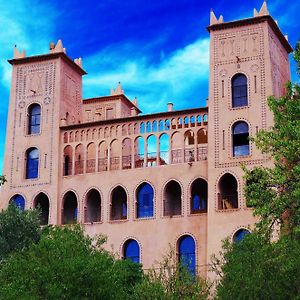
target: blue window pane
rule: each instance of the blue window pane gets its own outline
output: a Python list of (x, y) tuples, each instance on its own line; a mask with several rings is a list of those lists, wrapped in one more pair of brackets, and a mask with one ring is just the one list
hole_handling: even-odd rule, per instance
[(139, 218), (148, 217), (152, 217), (153, 215), (153, 199), (154, 193), (153, 189), (151, 185), (147, 183), (145, 183), (138, 189), (137, 196), (137, 217)]
[(201, 210), (206, 210), (207, 206), (206, 208), (207, 203), (206, 205), (206, 200), (203, 196), (202, 198), (198, 195), (194, 195), (192, 201), (192, 208), (194, 211)]
[(124, 257), (125, 259), (129, 259), (133, 262), (138, 263), (140, 263), (140, 259), (139, 254), (140, 251), (138, 243), (134, 240), (130, 240), (125, 244), (124, 251)]
[(34, 105), (33, 105), (29, 108), (28, 121), (29, 119), (28, 130), (28, 134), (35, 134), (40, 132), (40, 123), (41, 109), (40, 105), (36, 104)]
[(196, 272), (196, 268), (195, 251), (195, 244), (194, 239), (190, 236), (185, 236), (180, 240), (179, 247), (179, 260), (182, 264), (182, 265), (186, 266), (191, 275), (195, 276)]
[(39, 153), (37, 149), (36, 148), (32, 148), (27, 151), (27, 155), (26, 174), (26, 178), (29, 179), (37, 178), (38, 176), (39, 158)]
[(10, 199), (10, 203), (12, 203), (17, 207), (23, 211), (24, 209), (25, 211), (25, 201), (24, 197), (18, 194), (18, 195), (13, 196), (11, 200)]
[(234, 234), (234, 239), (233, 237), (234, 242), (240, 242), (245, 236), (246, 235), (251, 233), (247, 230), (245, 229), (241, 229), (239, 230)]
[(232, 82), (232, 106), (235, 107), (247, 106), (248, 104), (247, 85), (247, 79), (245, 75), (241, 74), (237, 74), (237, 75), (233, 77)]
[(240, 146), (234, 146), (234, 156), (245, 156), (250, 154), (250, 150), (249, 145), (242, 145)]
[(233, 133), (236, 134), (243, 134), (248, 133), (249, 129), (248, 124), (245, 122), (238, 122), (233, 128)]

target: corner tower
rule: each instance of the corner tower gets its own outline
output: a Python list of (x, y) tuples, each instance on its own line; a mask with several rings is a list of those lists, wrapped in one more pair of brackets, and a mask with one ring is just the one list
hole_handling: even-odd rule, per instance
[(50, 53), (36, 56), (26, 57), (25, 52), (20, 53), (15, 46), (14, 57), (9, 62), (12, 66), (12, 78), (6, 136), (5, 157), (3, 173), (7, 178), (7, 182), (3, 187), (0, 208), (7, 207), (9, 201), (13, 201), (24, 208), (30, 208), (40, 204), (45, 211), (43, 222), (56, 224), (57, 210), (59, 162), (60, 158), (59, 151), (60, 136), (59, 125), (68, 121), (75, 124), (81, 122), (82, 100), (81, 90), (82, 86), (82, 75), (86, 73), (81, 69), (81, 59), (73, 61), (66, 55), (61, 40), (56, 45), (50, 44)]
[(210, 68), (209, 101), (209, 138), (208, 143), (209, 147), (208, 176), (209, 187), (208, 196), (209, 201), (208, 220), (208, 262), (213, 253), (217, 253), (221, 247), (221, 241), (228, 236), (233, 237), (239, 229), (246, 229), (254, 224), (251, 208), (247, 207), (243, 193), (244, 184), (241, 163), (247, 166), (260, 165), (270, 165), (271, 161), (257, 150), (253, 144), (249, 142), (248, 137), (254, 135), (261, 129), (266, 129), (272, 125), (272, 115), (267, 106), (267, 97), (273, 95), (279, 97), (285, 93), (285, 83), (290, 79), (289, 60), (288, 55), (292, 50), (286, 38), (281, 32), (277, 24), (270, 15), (264, 2), (259, 12), (255, 10), (252, 18), (229, 22), (224, 22), (223, 17), (217, 18), (211, 11), (209, 31), (210, 35)]

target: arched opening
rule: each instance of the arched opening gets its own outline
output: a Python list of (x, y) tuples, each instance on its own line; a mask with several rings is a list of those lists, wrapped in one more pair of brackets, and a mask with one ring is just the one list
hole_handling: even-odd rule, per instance
[(41, 107), (40, 105), (35, 103), (35, 104), (30, 105), (28, 109), (28, 133), (29, 135), (33, 134), (37, 134), (40, 133), (41, 115)]
[(181, 187), (179, 183), (173, 180), (169, 182), (168, 182), (164, 190), (164, 216), (170, 216), (181, 215), (182, 211), (182, 194)]
[(160, 165), (164, 165), (169, 164), (170, 160), (169, 159), (169, 147), (170, 149), (169, 136), (165, 133), (161, 135), (159, 139), (159, 151), (160, 149), (159, 158), (159, 163)]
[(87, 173), (91, 173), (95, 172), (96, 162), (96, 148), (94, 143), (89, 143), (87, 147), (87, 154), (86, 167), (86, 171)]
[(146, 132), (149, 133), (151, 132), (151, 123), (149, 120), (146, 124)]
[(122, 141), (122, 169), (130, 169), (131, 167), (131, 154), (132, 148), (131, 143), (131, 139), (127, 138)]
[(140, 133), (143, 134), (145, 133), (145, 124), (146, 123), (142, 122), (140, 124)]
[(207, 158), (207, 143), (208, 141), (207, 134), (206, 130), (202, 129), (200, 129), (197, 133), (197, 145), (198, 143), (197, 152), (197, 159), (198, 161), (202, 160), (206, 160)]
[(29, 148), (26, 152), (26, 179), (31, 179), (38, 178), (39, 160), (39, 152), (37, 148)]
[(178, 246), (179, 261), (182, 266), (186, 267), (192, 276), (195, 276), (196, 272), (196, 262), (195, 247), (195, 243), (194, 239), (190, 236), (188, 235), (184, 235), (179, 239)]
[(232, 107), (238, 107), (247, 106), (248, 104), (247, 85), (247, 77), (243, 74), (237, 74), (233, 76), (231, 84), (232, 86)]
[(147, 166), (149, 167), (158, 165), (157, 164), (157, 159), (156, 142), (156, 137), (153, 135), (152, 135), (148, 137), (147, 142)]
[(166, 131), (170, 130), (170, 121), (171, 120), (167, 119), (165, 121), (165, 129)]
[(184, 136), (184, 140), (185, 150), (184, 152), (185, 162), (194, 162), (195, 160), (195, 151), (194, 147), (195, 141), (195, 135), (193, 131), (189, 130), (185, 132)]
[(235, 123), (232, 127), (232, 136), (233, 152), (233, 156), (235, 157), (249, 155), (250, 151), (249, 142), (249, 128), (247, 123), (242, 121), (240, 121)]
[(77, 202), (77, 198), (74, 192), (70, 191), (66, 193), (63, 199), (63, 203), (62, 220), (62, 224), (73, 224), (77, 222), (78, 206)]
[(14, 195), (10, 200), (9, 203), (14, 205), (20, 209), (20, 210), (24, 211), (25, 209), (25, 198), (21, 195), (19, 194)]
[(218, 188), (219, 186), (218, 201), (218, 209), (222, 210), (225, 209), (231, 209), (238, 208), (238, 192), (237, 190), (238, 186), (236, 178), (231, 174), (227, 173), (223, 175), (219, 181)]
[(123, 248), (123, 255), (124, 259), (128, 259), (136, 263), (140, 263), (140, 249), (139, 245), (136, 240), (130, 239), (126, 241)]
[(75, 175), (78, 174), (83, 174), (84, 162), (84, 151), (83, 146), (84, 145), (80, 144), (76, 146), (75, 151)]
[(112, 170), (116, 170), (120, 169), (120, 156), (121, 150), (120, 143), (118, 140), (114, 140), (111, 142), (110, 149), (110, 169)]
[(163, 131), (164, 129), (164, 121), (163, 120), (159, 120), (159, 131)]
[(98, 171), (105, 171), (107, 170), (108, 162), (108, 158), (107, 160), (108, 155), (108, 151), (106, 141), (105, 143), (104, 141), (99, 144), (98, 157)]
[(48, 196), (43, 193), (41, 193), (37, 195), (34, 201), (34, 208), (36, 208), (40, 210), (40, 224), (42, 225), (46, 225), (48, 224), (49, 216), (49, 201)]
[(184, 127), (187, 128), (189, 127), (189, 118), (188, 117), (184, 117)]
[(136, 202), (137, 206), (136, 210), (137, 212), (137, 218), (153, 217), (153, 213), (154, 199), (154, 191), (152, 187), (149, 183), (143, 183), (138, 187), (136, 196), (137, 198)]
[(157, 122), (155, 119), (152, 123), (152, 132), (157, 132)]
[(182, 163), (183, 153), (181, 138), (181, 134), (179, 132), (175, 132), (171, 137), (171, 160), (172, 164), (181, 163)]
[(63, 175), (65, 176), (72, 175), (72, 162), (73, 150), (71, 146), (69, 145), (64, 148), (64, 156), (63, 171)]
[(144, 166), (144, 147), (145, 145), (144, 140), (142, 137), (138, 137), (135, 139), (134, 146), (134, 154), (135, 164), (135, 168), (140, 168)]
[(127, 196), (126, 192), (123, 187), (119, 186), (115, 188), (114, 188), (111, 195), (111, 220), (120, 220), (127, 219)]
[(191, 127), (195, 127), (195, 118), (196, 117), (192, 116), (191, 115), (190, 120)]
[(195, 180), (194, 180), (191, 186), (191, 213), (205, 213), (207, 212), (208, 194), (208, 185), (206, 180), (199, 178)]
[(246, 229), (242, 228), (238, 230), (237, 230), (234, 235), (233, 238), (233, 242), (238, 242), (242, 241), (245, 236), (251, 233), (250, 232), (250, 231)]
[(88, 223), (91, 222), (100, 222), (101, 220), (101, 197), (100, 193), (96, 189), (92, 189), (87, 193), (86, 197), (85, 216), (84, 220)]

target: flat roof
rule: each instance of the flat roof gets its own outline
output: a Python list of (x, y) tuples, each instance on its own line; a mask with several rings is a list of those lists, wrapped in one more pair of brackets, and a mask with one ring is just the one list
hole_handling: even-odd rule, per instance
[(22, 58), (11, 59), (7, 61), (12, 65), (16, 65), (26, 63), (34, 62), (38, 61), (49, 60), (57, 58), (61, 58), (78, 72), (82, 75), (84, 75), (88, 73), (84, 70), (78, 65), (68, 56), (63, 52), (54, 52), (56, 53), (51, 53), (26, 57)]
[(280, 29), (274, 20), (270, 15), (263, 15), (265, 16), (260, 16), (256, 17), (233, 21), (214, 24), (207, 27), (207, 30), (210, 32), (216, 30), (228, 29), (229, 28), (238, 27), (251, 24), (260, 23), (266, 21), (267, 21), (274, 32), (288, 53), (292, 52), (294, 50), (293, 49), (287, 40), (282, 33)]
[(176, 116), (181, 115), (185, 113), (200, 113), (198, 112), (208, 113), (208, 107), (200, 107), (198, 108), (194, 108), (181, 110), (161, 112), (158, 113), (148, 114), (137, 116), (132, 116), (121, 118), (97, 121), (81, 123), (69, 125), (60, 126), (60, 129), (65, 130), (83, 128), (93, 126), (107, 125), (117, 123), (123, 122), (127, 122), (147, 119), (152, 118), (158, 118)]

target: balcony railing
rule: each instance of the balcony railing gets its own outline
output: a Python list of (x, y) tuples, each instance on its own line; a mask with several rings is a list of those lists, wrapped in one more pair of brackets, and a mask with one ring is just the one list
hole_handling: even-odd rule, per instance
[(144, 165), (144, 155), (142, 154), (137, 154), (139, 155), (135, 155), (134, 160), (135, 158), (135, 168), (142, 168)]
[(98, 161), (98, 171), (107, 171), (108, 162), (107, 158), (99, 158)]
[(130, 169), (131, 167), (131, 157), (130, 155), (128, 156), (122, 156), (122, 169)]
[(86, 169), (86, 173), (91, 173), (95, 172), (96, 160), (94, 159), (89, 159), (88, 161), (87, 159)]
[(82, 160), (78, 161), (75, 161), (75, 174), (83, 174), (84, 161)]
[(120, 167), (120, 158), (118, 157), (111, 157), (110, 160), (110, 169), (113, 170), (118, 170)]

